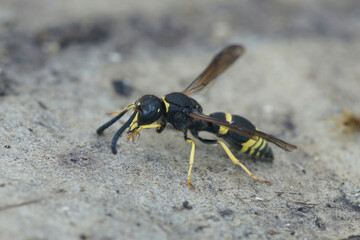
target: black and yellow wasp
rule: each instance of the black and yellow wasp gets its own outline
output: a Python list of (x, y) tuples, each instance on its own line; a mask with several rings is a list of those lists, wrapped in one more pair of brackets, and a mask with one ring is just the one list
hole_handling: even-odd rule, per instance
[(118, 139), (124, 131), (128, 128), (128, 140), (134, 137), (140, 130), (145, 129), (156, 128), (156, 133), (161, 133), (169, 122), (176, 130), (183, 132), (185, 141), (192, 144), (187, 182), (190, 187), (194, 188), (190, 181), (190, 177), (194, 161), (195, 147), (195, 142), (187, 136), (189, 130), (195, 139), (196, 138), (207, 144), (220, 144), (234, 164), (238, 165), (254, 179), (262, 183), (272, 184), (269, 182), (258, 178), (254, 175), (242, 164), (235, 157), (223, 141), (216, 139), (204, 139), (199, 136), (199, 132), (204, 131), (212, 133), (229, 144), (232, 148), (256, 158), (273, 160), (273, 153), (267, 142), (270, 142), (287, 151), (292, 151), (297, 147), (258, 130), (253, 124), (246, 119), (240, 116), (227, 113), (218, 112), (208, 115), (204, 115), (200, 104), (189, 95), (200, 91), (214, 79), (228, 68), (237, 58), (243, 54), (244, 48), (239, 45), (231, 45), (224, 49), (214, 57), (210, 64), (184, 91), (171, 93), (159, 98), (153, 95), (145, 95), (121, 111), (112, 113), (118, 115), (97, 129), (97, 134), (101, 134), (104, 130), (120, 119), (125, 113), (132, 109), (133, 113), (121, 128), (117, 131), (112, 140), (111, 148), (113, 153), (117, 154), (116, 145)]

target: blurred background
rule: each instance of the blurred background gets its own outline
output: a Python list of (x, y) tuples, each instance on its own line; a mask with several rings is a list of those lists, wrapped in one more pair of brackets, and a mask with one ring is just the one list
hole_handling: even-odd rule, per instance
[[(110, 0), (96, 1), (74, 0), (0, 0), (0, 173), (0, 239), (51, 239), (55, 238), (106, 239), (179, 239), (219, 238), (224, 239), (289, 239), (293, 238), (348, 239), (360, 235), (360, 188), (359, 111), (360, 4), (358, 0), (311, 0), (295, 1), (291, 0), (193, 1), (128, 1)], [(190, 147), (178, 133), (170, 130), (160, 135), (146, 130), (135, 144), (126, 143), (125, 137), (119, 140), (119, 155), (113, 156), (108, 144), (119, 125), (108, 129), (102, 137), (96, 136), (95, 129), (110, 119), (109, 113), (123, 108), (145, 94), (154, 94), (160, 97), (174, 91), (182, 91), (207, 65), (215, 54), (227, 45), (235, 43), (245, 45), (246, 53), (210, 87), (196, 97), (202, 105), (205, 113), (220, 111), (238, 114), (247, 118), (264, 131), (298, 146), (298, 150), (290, 154), (273, 146), (276, 160), (272, 163), (251, 160), (242, 154), (236, 155), (254, 174), (273, 183), (272, 188), (255, 182), (233, 164), (221, 150), (198, 143), (192, 181), (197, 188), (192, 191), (186, 184)]]

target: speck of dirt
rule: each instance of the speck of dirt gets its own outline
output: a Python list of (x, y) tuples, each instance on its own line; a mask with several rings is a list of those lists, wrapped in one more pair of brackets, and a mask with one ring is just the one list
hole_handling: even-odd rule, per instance
[(58, 189), (54, 192), (59, 193), (65, 193), (67, 191), (63, 189)]
[(203, 229), (207, 227), (208, 226), (198, 226), (195, 230), (195, 232), (199, 232), (203, 230)]
[(49, 126), (41, 122), (37, 121), (35, 122), (34, 123), (41, 126), (45, 128), (51, 128)]
[(293, 119), (292, 115), (287, 115), (284, 122), (283, 123), (286, 128), (287, 129), (291, 131), (294, 131), (296, 127), (294, 122)]
[(321, 230), (326, 230), (326, 228), (325, 224), (322, 220), (321, 218), (316, 218), (315, 223), (316, 226)]
[(48, 110), (47, 106), (42, 102), (40, 101), (38, 101), (39, 106), (43, 109), (46, 110)]
[(336, 122), (342, 131), (344, 135), (350, 135), (354, 133), (359, 133), (360, 131), (360, 115), (357, 115), (351, 111), (347, 109), (343, 108), (341, 114), (341, 115), (334, 117), (335, 122)]
[(342, 240), (360, 240), (360, 235), (352, 235), (350, 236), (345, 239)]
[(3, 97), (14, 94), (15, 93), (15, 89), (14, 88), (16, 84), (14, 80), (8, 76), (5, 72), (0, 70), (0, 97)]
[(71, 152), (68, 154), (60, 156), (61, 160), (62, 161), (60, 161), (62, 165), (70, 166), (74, 166), (85, 167), (91, 165), (94, 161), (89, 157), (85, 154), (81, 152)]
[(307, 213), (310, 211), (310, 208), (306, 207), (301, 207), (297, 208), (297, 210), (298, 212)]
[(34, 39), (35, 44), (44, 48), (54, 46), (52, 50), (56, 51), (56, 45), (60, 49), (64, 49), (72, 45), (94, 44), (98, 44), (105, 41), (110, 37), (111, 27), (111, 20), (99, 20), (92, 22), (75, 22), (67, 25), (51, 27), (41, 31), (35, 34)]
[(191, 210), (193, 208), (189, 203), (187, 200), (183, 202), (181, 207), (174, 206), (172, 207), (174, 211), (181, 211), (185, 209), (187, 210)]
[(227, 209), (223, 210), (219, 212), (221, 217), (225, 218), (229, 218), (229, 217), (233, 216), (234, 212), (230, 209)]
[(268, 234), (274, 236), (272, 235), (280, 234), (278, 232), (274, 230), (271, 230), (267, 232)]
[(357, 212), (360, 212), (360, 208), (359, 204), (354, 203), (352, 202), (348, 199), (347, 198), (345, 194), (344, 195), (338, 198), (334, 199), (335, 204), (337, 202), (338, 202), (342, 203), (344, 206), (348, 208)]
[(113, 80), (113, 82), (112, 83), (115, 90), (119, 95), (124, 96), (130, 96), (133, 90), (131, 86), (126, 83), (126, 79), (122, 79), (118, 80)]
[(193, 208), (189, 203), (187, 200), (183, 202), (183, 209), (191, 210)]
[(4, 146), (6, 149), (10, 149), (12, 147), (10, 145), (6, 145)]
[(84, 234), (82, 234), (78, 237), (82, 240), (87, 240), (87, 236)]

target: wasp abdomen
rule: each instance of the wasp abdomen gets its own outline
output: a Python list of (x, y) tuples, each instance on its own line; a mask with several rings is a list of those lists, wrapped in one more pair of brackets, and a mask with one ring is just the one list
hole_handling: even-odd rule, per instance
[[(269, 160), (273, 160), (273, 154), (271, 149), (267, 141), (259, 137), (255, 137), (255, 139), (248, 138), (244, 136), (238, 134), (232, 131), (228, 128), (224, 126), (213, 125), (213, 131), (218, 137), (222, 138), (227, 142), (233, 147), (250, 156), (255, 158)], [(210, 114), (210, 116), (222, 120), (224, 120), (230, 123), (232, 122), (246, 127), (253, 130), (258, 130), (251, 122), (244, 118), (240, 116), (227, 113), (217, 112), (216, 113)]]

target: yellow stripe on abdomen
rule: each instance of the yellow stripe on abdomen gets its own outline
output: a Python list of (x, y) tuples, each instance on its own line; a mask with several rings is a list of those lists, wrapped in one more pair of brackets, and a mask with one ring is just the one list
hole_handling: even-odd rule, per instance
[(262, 145), (260, 145), (260, 146), (257, 150), (256, 157), (259, 157), (260, 154), (263, 148), (264, 149), (266, 147), (267, 143), (263, 138), (262, 141)]
[(251, 149), (249, 155), (252, 155), (258, 147), (260, 147), (264, 140), (262, 138), (258, 138), (257, 142), (252, 147), (251, 145)]
[[(229, 128), (224, 126), (222, 126), (220, 125), (218, 132), (219, 134), (224, 135), (229, 131)], [(225, 113), (225, 120), (230, 123), (231, 121), (232, 123), (232, 115), (228, 113)]]
[(243, 143), (242, 142), (242, 147), (240, 151), (243, 152), (244, 152), (248, 151), (249, 147), (251, 150), (252, 146), (254, 146), (259, 140), (258, 136), (257, 138), (256, 136), (257, 140), (249, 139), (247, 142)]

